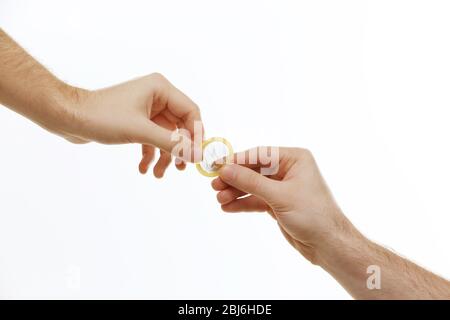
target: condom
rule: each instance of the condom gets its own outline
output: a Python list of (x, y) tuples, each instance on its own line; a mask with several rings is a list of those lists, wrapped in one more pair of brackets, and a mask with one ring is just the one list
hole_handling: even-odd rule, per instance
[(218, 171), (221, 165), (214, 164), (216, 163), (214, 162), (220, 159), (225, 158), (225, 162), (229, 162), (233, 154), (233, 150), (231, 145), (226, 139), (218, 137), (214, 137), (203, 141), (202, 146), (203, 157), (201, 162), (197, 163), (196, 166), (197, 170), (203, 175), (209, 177), (213, 177), (218, 176)]

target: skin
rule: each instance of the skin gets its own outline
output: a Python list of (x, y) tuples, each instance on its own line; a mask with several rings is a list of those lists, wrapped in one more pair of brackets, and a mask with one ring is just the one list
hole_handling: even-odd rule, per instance
[[(310, 152), (302, 149), (280, 148), (279, 171), (275, 174), (266, 178), (257, 172), (263, 165), (247, 161), (243, 165), (229, 164), (220, 167), (220, 177), (212, 181), (213, 188), (218, 191), (217, 198), (225, 212), (266, 211), (275, 219), (288, 242), (311, 262), (320, 266), (328, 272), (355, 298), (372, 299), (450, 299), (450, 286), (449, 282), (377, 245), (365, 238), (350, 222), (339, 209), (323, 179)], [(85, 143), (93, 141), (106, 144), (138, 143), (142, 145), (142, 157), (139, 167), (140, 173), (146, 173), (155, 155), (155, 148), (160, 148), (160, 157), (153, 169), (155, 177), (162, 177), (172, 159), (173, 147), (181, 141), (172, 139), (174, 131), (179, 131), (182, 144), (187, 152), (178, 155), (177, 169), (183, 170), (187, 161), (193, 161), (195, 150), (201, 147), (189, 139), (194, 136), (194, 123), (201, 120), (199, 109), (194, 103), (160, 74), (152, 74), (108, 88), (92, 91), (74, 87), (64, 83), (49, 72), (0, 29), (0, 103), (21, 114), (48, 130), (74, 143)], [(366, 286), (366, 268), (370, 265), (379, 265), (382, 272), (382, 287), (378, 290), (369, 290)], [(249, 153), (244, 153), (243, 158), (249, 160)]]
[[(71, 86), (59, 80), (34, 59), (0, 28), (0, 103), (33, 121), (42, 127), (74, 143), (96, 142), (106, 144), (138, 143), (142, 145), (142, 157), (138, 170), (145, 175), (154, 158), (157, 147), (160, 151), (159, 159), (153, 169), (155, 177), (161, 178), (172, 160), (172, 154), (175, 144), (187, 151), (181, 154), (177, 153), (176, 167), (182, 171), (185, 167), (185, 162), (194, 160), (195, 150), (200, 148), (200, 142), (194, 144), (194, 122), (202, 122), (199, 107), (160, 74), (155, 73), (104, 89), (91, 91)], [(179, 132), (178, 136), (172, 136), (174, 131)], [(203, 129), (196, 134), (203, 135)]]
[[(254, 150), (235, 155), (233, 163), (224, 165), (219, 170), (219, 177), (212, 181), (212, 188), (218, 192), (217, 199), (225, 212), (268, 212), (276, 221), (287, 241), (307, 259), (329, 273), (356, 299), (450, 299), (450, 282), (374, 243), (363, 236), (344, 215), (334, 199), (323, 178), (312, 155), (308, 150), (297, 148), (273, 148), (272, 152), (279, 152), (279, 164), (277, 173), (271, 176), (263, 176), (259, 172), (262, 167), (260, 161), (250, 161), (250, 154), (260, 154)], [(368, 277), (367, 268), (372, 265), (380, 266), (381, 275), (381, 289), (368, 289), (367, 282)], [(245, 163), (236, 164), (239, 159), (245, 159)]]

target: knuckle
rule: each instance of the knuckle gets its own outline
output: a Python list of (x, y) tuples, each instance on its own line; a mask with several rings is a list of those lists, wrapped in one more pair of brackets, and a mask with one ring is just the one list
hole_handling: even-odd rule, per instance
[(197, 114), (200, 114), (200, 107), (196, 104), (194, 102), (193, 106), (194, 110)]
[(157, 72), (153, 72), (155, 73), (150, 74), (150, 78), (151, 77), (155, 79), (164, 79), (164, 77), (161, 73)]
[(297, 155), (304, 159), (313, 159), (313, 155), (311, 151), (309, 149), (301, 148), (295, 148)]
[(263, 154), (261, 153), (266, 152), (267, 148), (266, 146), (259, 145), (259, 146), (255, 148), (257, 152), (258, 155)]
[(258, 174), (253, 174), (251, 175), (250, 175), (246, 178), (247, 180), (248, 185), (250, 190), (259, 190), (261, 186), (261, 181), (257, 175)]
[(258, 155), (261, 157), (273, 156), (276, 152), (277, 153), (279, 148), (278, 147), (270, 146), (264, 145), (266, 146), (259, 146), (257, 147)]
[(197, 119), (195, 118), (200, 118), (201, 111), (199, 106), (196, 103), (192, 102), (189, 112), (189, 114), (192, 118)]
[(157, 72), (156, 72), (149, 75), (149, 78), (153, 81), (161, 83), (166, 83), (168, 81), (161, 73)]

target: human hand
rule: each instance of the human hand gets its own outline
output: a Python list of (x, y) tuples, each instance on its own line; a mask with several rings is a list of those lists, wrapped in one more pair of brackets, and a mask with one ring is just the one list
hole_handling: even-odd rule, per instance
[[(53, 75), (32, 57), (0, 28), (0, 103), (33, 121), (49, 131), (59, 135), (74, 143), (84, 143), (92, 141), (109, 144), (138, 143), (142, 144), (142, 159), (139, 166), (140, 173), (145, 173), (154, 157), (155, 147), (161, 149), (161, 155), (153, 170), (156, 177), (162, 177), (171, 160), (171, 153), (184, 160), (176, 163), (178, 169), (184, 169), (185, 165), (184, 161), (200, 161), (203, 132), (199, 108), (187, 97), (161, 75), (156, 73), (101, 90), (89, 91), (68, 85)], [(198, 132), (194, 133), (195, 124), (198, 124)]]
[[(261, 160), (262, 155), (261, 148), (248, 151), (234, 155), (233, 163), (224, 165), (219, 171), (219, 176), (211, 182), (214, 190), (219, 191), (216, 198), (225, 212), (267, 211), (276, 219), (283, 234), (291, 245), (310, 261), (318, 264), (318, 252), (320, 248), (349, 233), (353, 232), (353, 227), (340, 210), (320, 173), (312, 154), (308, 150), (296, 148), (277, 148), (271, 147), (271, 154), (278, 152), (278, 163), (274, 172), (269, 176), (264, 176), (259, 173), (262, 168), (266, 167)], [(258, 159), (251, 159), (253, 154)]]
[[(142, 157), (138, 170), (145, 175), (154, 157), (156, 147), (160, 149), (160, 156), (153, 170), (155, 177), (163, 177), (165, 171), (171, 162), (173, 149), (176, 144), (181, 142), (189, 145), (182, 147), (186, 154), (177, 155), (176, 167), (182, 171), (185, 167), (185, 161), (193, 161), (194, 148), (200, 148), (203, 131), (199, 107), (160, 74), (153, 74), (104, 89), (93, 91), (88, 91), (77, 89), (74, 94), (76, 103), (72, 109), (74, 121), (60, 134), (70, 141), (76, 143), (85, 143), (91, 141), (107, 144), (142, 143)], [(174, 139), (172, 134), (177, 129), (183, 136), (179, 136), (180, 139)], [(196, 122), (198, 127), (195, 133), (200, 139), (194, 139), (194, 130)]]

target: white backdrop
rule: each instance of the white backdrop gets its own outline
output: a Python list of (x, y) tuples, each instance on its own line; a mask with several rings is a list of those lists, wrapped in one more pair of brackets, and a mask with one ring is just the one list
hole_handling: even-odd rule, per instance
[[(0, 0), (0, 26), (58, 76), (72, 84), (92, 89), (107, 86), (158, 70), (201, 105), (207, 136), (222, 136), (231, 141), (236, 151), (259, 145), (303, 146), (311, 149), (344, 212), (366, 235), (443, 276), (450, 274), (450, 208), (449, 195), (450, 167), (449, 128), (450, 86), (450, 1), (259, 1), (34, 1)], [(0, 108), (0, 298), (317, 298), (349, 298), (346, 292), (325, 272), (303, 259), (283, 238), (273, 220), (263, 214), (222, 214), (208, 180), (191, 166), (182, 174), (172, 168), (164, 180), (139, 175), (140, 146), (73, 145), (51, 134), (5, 108)]]

